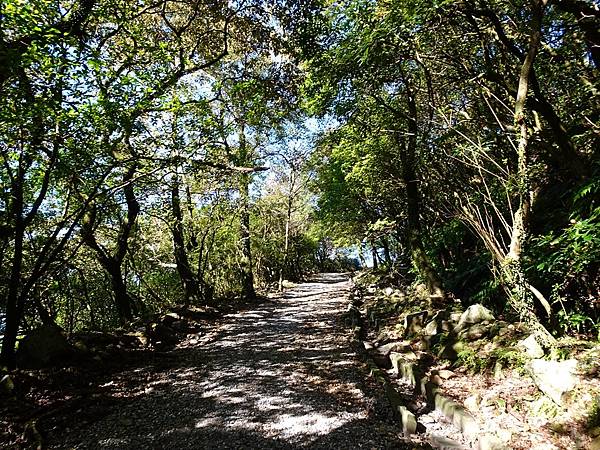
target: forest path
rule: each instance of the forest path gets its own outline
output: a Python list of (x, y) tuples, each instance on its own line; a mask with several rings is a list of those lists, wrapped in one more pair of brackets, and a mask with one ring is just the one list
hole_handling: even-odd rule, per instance
[(363, 363), (352, 349), (341, 316), (346, 307), (350, 282), (346, 276), (338, 274), (321, 274), (310, 282), (300, 284), (277, 297), (244, 311), (227, 315), (217, 325), (196, 336), (192, 335), (176, 349), (170, 363), (123, 371), (112, 381), (102, 386), (121, 400), (100, 414), (84, 407), (79, 410), (81, 422), (75, 421), (69, 429), (57, 430), (48, 443), (51, 448), (146, 449), (265, 449), (270, 448), (301, 449), (356, 449), (413, 448), (400, 437), (400, 431), (377, 384), (367, 379)]

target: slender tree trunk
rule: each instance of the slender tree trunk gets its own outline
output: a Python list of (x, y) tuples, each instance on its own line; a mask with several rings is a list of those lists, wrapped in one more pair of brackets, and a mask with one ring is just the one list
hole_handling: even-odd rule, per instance
[(290, 219), (289, 214), (286, 220), (285, 231), (284, 253), (282, 265), (279, 276), (279, 291), (283, 291), (283, 286), (284, 272), (286, 277), (289, 277), (289, 272), (288, 268), (289, 262), (289, 243), (290, 223)]
[(364, 268), (366, 267), (366, 263), (363, 246), (362, 243), (360, 243), (358, 249), (358, 255), (360, 263), (362, 268)]
[(183, 228), (183, 220), (180, 202), (179, 190), (180, 188), (178, 177), (176, 175), (171, 190), (171, 205), (174, 218), (174, 223), (172, 229), (172, 233), (174, 249), (174, 253), (177, 269), (181, 280), (184, 293), (184, 303), (187, 307), (191, 302), (197, 302), (200, 298), (199, 285), (191, 269), (186, 249)]
[(121, 321), (123, 323), (129, 322), (133, 320), (132, 300), (128, 293), (124, 280), (120, 264), (110, 257), (103, 265), (110, 277), (111, 281), (111, 285), (118, 314)]
[(422, 232), (420, 222), (420, 206), (418, 186), (417, 185), (418, 181), (409, 176), (405, 176), (407, 201), (408, 235), (408, 240), (410, 247), (412, 260), (424, 281), (431, 295), (444, 298), (444, 293), (441, 281), (437, 273), (433, 267), (423, 245), (421, 237)]
[(373, 264), (373, 268), (376, 272), (378, 269), (378, 260), (377, 249), (374, 243), (372, 241), (371, 243), (371, 249)]
[(385, 261), (388, 267), (388, 269), (391, 268), (392, 264), (392, 260), (390, 250), (389, 243), (388, 239), (384, 237), (383, 239), (382, 237), (382, 245), (384, 252)]
[(15, 224), (15, 229), (14, 233), (15, 237), (14, 252), (12, 260), (11, 275), (9, 281), (8, 291), (6, 301), (6, 322), (0, 357), (0, 362), (10, 368), (14, 368), (16, 364), (16, 359), (15, 346), (22, 315), (22, 299), (20, 295), (20, 288), (23, 253), (23, 247), (24, 231), (22, 225), (21, 220), (17, 220)]
[(21, 289), (22, 277), (23, 253), (23, 249), (25, 234), (25, 224), (23, 215), (24, 201), (23, 191), (25, 175), (24, 163), (22, 159), (19, 162), (19, 166), (16, 179), (12, 183), (11, 215), (14, 219), (13, 233), (14, 239), (14, 247), (6, 303), (6, 323), (0, 356), (0, 362), (10, 368), (16, 367), (16, 355), (15, 351), (16, 341), (24, 307)]
[(243, 299), (251, 300), (256, 297), (254, 286), (254, 282), (252, 262), (250, 231), (249, 193), (249, 188), (250, 178), (248, 174), (242, 174), (240, 184), (240, 198), (241, 202), (240, 223), (240, 235), (241, 255), (240, 260), (242, 283), (242, 290), (241, 295)]
[(124, 185), (123, 190), (126, 199), (127, 211), (126, 216), (122, 218), (115, 248), (112, 253), (98, 243), (94, 234), (94, 223), (96, 219), (96, 209), (92, 206), (84, 217), (82, 225), (82, 236), (86, 245), (96, 252), (98, 261), (111, 278), (111, 285), (118, 314), (121, 324), (133, 320), (133, 302), (127, 291), (126, 284), (124, 280), (121, 267), (129, 247), (129, 239), (141, 207), (136, 199), (132, 182), (136, 171), (136, 167), (134, 163), (123, 176)]
[[(240, 174), (239, 183), (240, 205), (240, 258), (241, 280), (242, 287), (241, 292), (242, 299), (248, 300), (252, 300), (256, 298), (256, 294), (254, 286), (253, 265), (251, 247), (250, 218), (250, 199), (249, 188), (251, 181), (251, 174), (244, 172)], [(239, 132), (239, 145), (238, 164), (245, 167), (251, 163), (245, 133), (245, 125), (241, 122)]]
[(408, 243), (410, 247), (411, 257), (414, 264), (425, 282), (432, 297), (444, 299), (445, 295), (441, 280), (424, 248), (422, 241), (422, 230), (420, 216), (421, 200), (419, 186), (420, 181), (415, 170), (416, 164), (416, 155), (419, 132), (417, 107), (410, 80), (404, 77), (406, 88), (406, 98), (408, 113), (408, 130), (407, 137), (398, 137), (398, 141), (402, 171), (402, 177), (404, 182), (407, 201), (407, 213)]
[(511, 239), (509, 250), (501, 269), (503, 274), (504, 281), (511, 289), (509, 296), (512, 305), (524, 320), (526, 320), (536, 333), (539, 340), (547, 346), (551, 346), (556, 342), (550, 334), (540, 323), (533, 308), (533, 301), (521, 264), (521, 255), (527, 232), (527, 221), (530, 212), (532, 195), (528, 170), (528, 153), (529, 133), (525, 105), (534, 63), (541, 40), (541, 29), (544, 9), (548, 0), (533, 0), (533, 6), (529, 47), (521, 68), (514, 116), (515, 124), (518, 130), (517, 168), (518, 206), (513, 216)]
[(293, 202), (293, 193), (295, 182), (295, 175), (292, 169), (290, 177), (290, 190), (287, 202), (285, 233), (284, 251), (282, 268), (280, 269), (279, 284), (279, 291), (282, 291), (283, 287), (283, 282), (284, 274), (285, 272), (285, 276), (289, 276), (289, 252), (290, 230), (291, 219)]

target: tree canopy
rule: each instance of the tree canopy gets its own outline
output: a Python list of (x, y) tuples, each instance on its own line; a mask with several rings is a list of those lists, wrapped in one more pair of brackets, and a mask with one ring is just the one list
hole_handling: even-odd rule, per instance
[(434, 301), (446, 302), (454, 296), (468, 303), (484, 300), (489, 306), (528, 321), (549, 344), (560, 333), (600, 333), (600, 238), (599, 117), (600, 13), (596, 2), (588, 0), (530, 0), (521, 2), (465, 0), (238, 1), (6, 0), (0, 5), (0, 310), (4, 318), (1, 363), (13, 367), (18, 337), (41, 323), (58, 325), (69, 332), (85, 329), (111, 329), (177, 304), (208, 305), (240, 298), (248, 300), (316, 270), (345, 270), (370, 260), (377, 269), (425, 285)]

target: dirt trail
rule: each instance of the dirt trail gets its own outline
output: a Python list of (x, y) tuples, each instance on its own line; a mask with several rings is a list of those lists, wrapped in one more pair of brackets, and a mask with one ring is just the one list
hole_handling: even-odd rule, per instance
[(113, 400), (110, 408), (94, 409), (92, 397), (80, 407), (70, 427), (51, 431), (49, 446), (53, 448), (143, 449), (231, 449), (268, 448), (355, 449), (414, 448), (403, 440), (377, 385), (365, 380), (365, 368), (352, 349), (340, 318), (346, 306), (350, 283), (344, 275), (324, 273), (309, 283), (301, 284), (280, 296), (242, 312), (228, 315), (216, 326), (188, 339), (172, 353), (171, 362), (125, 370), (100, 387)]

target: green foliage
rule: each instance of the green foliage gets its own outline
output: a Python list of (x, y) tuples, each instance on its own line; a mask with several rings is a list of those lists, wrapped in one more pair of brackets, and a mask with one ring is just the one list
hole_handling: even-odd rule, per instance
[[(349, 270), (356, 262), (341, 247), (356, 246), (364, 261), (372, 254), (391, 278), (408, 284), (416, 276), (429, 281), (440, 273), (446, 290), (468, 303), (477, 302), (506, 311), (505, 280), (492, 271), (508, 254), (524, 183), (535, 198), (522, 235), (527, 236), (520, 258), (527, 280), (551, 301), (554, 312), (549, 325), (564, 333), (600, 334), (597, 294), (600, 286), (600, 179), (598, 175), (598, 64), (588, 30), (598, 28), (597, 18), (566, 9), (563, 2), (549, 3), (543, 15), (542, 42), (535, 60), (536, 77), (527, 97), (529, 141), (525, 169), (515, 150), (514, 101), (524, 53), (530, 41), (531, 6), (500, 0), (488, 3), (484, 12), (454, 0), (257, 2), (246, 8), (202, 2), (160, 2), (150, 8), (145, 2), (82, 2), (8, 0), (1, 3), (0, 82), (0, 286), (1, 309), (25, 313), (15, 323), (37, 324), (43, 311), (70, 331), (86, 328), (106, 329), (119, 324), (115, 279), (123, 283), (137, 315), (144, 316), (179, 303), (185, 295), (183, 265), (202, 291), (218, 298), (238, 296), (251, 259), (257, 288), (270, 289), (280, 278), (299, 279), (312, 270)], [(318, 140), (302, 126), (301, 109), (317, 116)], [(474, 371), (484, 365), (474, 354), (461, 355)], [(175, 213), (173, 192), (178, 193), (181, 212)], [(250, 232), (241, 225), (249, 214)]]
[(600, 192), (598, 179), (594, 178), (576, 191), (573, 196), (573, 211), (570, 216), (568, 224), (562, 228), (533, 238), (528, 260), (532, 266), (529, 270), (546, 285), (551, 286), (550, 300), (558, 309), (556, 316), (556, 324), (563, 333), (593, 334), (598, 338), (600, 331), (600, 316), (594, 305), (594, 299), (600, 285), (600, 233), (600, 208), (597, 202)]
[(597, 395), (589, 407), (587, 417), (587, 428), (591, 430), (592, 429), (600, 426), (600, 399)]
[(577, 312), (568, 312), (564, 309), (562, 309), (557, 312), (557, 318), (558, 324), (562, 332), (566, 334), (587, 334), (596, 333), (596, 339), (600, 341), (600, 323), (598, 323), (590, 316)]
[(476, 352), (467, 346), (466, 348), (457, 353), (457, 359), (454, 364), (455, 367), (464, 367), (468, 370), (473, 373), (480, 373), (484, 371), (488, 366), (489, 360), (479, 357)]
[(526, 365), (529, 360), (527, 356), (524, 352), (513, 347), (501, 347), (494, 350), (490, 353), (490, 360), (496, 362), (496, 361), (501, 363), (504, 368), (515, 368), (520, 374), (524, 375), (526, 372)]

